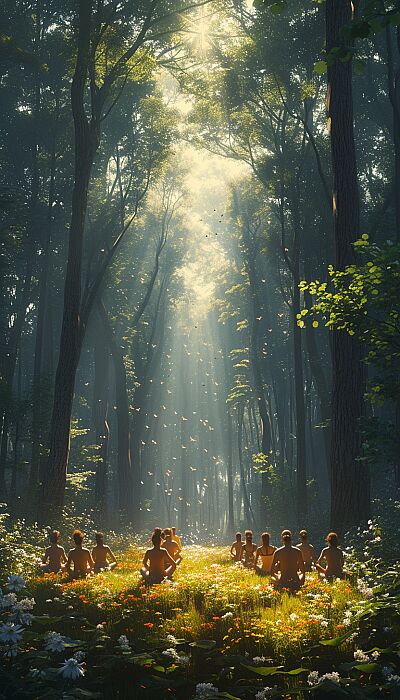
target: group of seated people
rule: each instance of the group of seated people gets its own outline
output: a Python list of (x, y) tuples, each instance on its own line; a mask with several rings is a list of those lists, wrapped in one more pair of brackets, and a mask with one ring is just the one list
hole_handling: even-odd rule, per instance
[(147, 550), (143, 558), (141, 573), (144, 581), (148, 585), (161, 583), (166, 578), (171, 578), (177, 567), (182, 561), (182, 546), (180, 537), (176, 533), (176, 527), (163, 529), (159, 528), (154, 529), (151, 539), (153, 547)]
[(277, 548), (270, 544), (270, 533), (263, 533), (261, 537), (261, 547), (253, 543), (253, 534), (251, 530), (246, 530), (244, 542), (240, 531), (236, 535), (236, 539), (231, 546), (230, 553), (232, 559), (246, 567), (253, 569), (261, 575), (270, 575), (274, 586), (279, 589), (286, 588), (292, 591), (297, 591), (303, 585), (306, 572), (312, 571), (314, 564), (317, 571), (328, 580), (344, 577), (344, 555), (339, 546), (338, 535), (334, 532), (330, 532), (326, 538), (327, 546), (322, 550), (318, 560), (313, 545), (308, 542), (308, 534), (306, 530), (301, 530), (299, 534), (300, 541), (296, 546), (292, 546), (292, 534), (290, 530), (284, 530), (281, 534), (283, 546)]
[(104, 545), (104, 536), (102, 532), (97, 532), (95, 535), (96, 545), (90, 550), (83, 547), (84, 534), (79, 530), (73, 531), (73, 539), (76, 546), (70, 551), (67, 556), (63, 547), (59, 544), (60, 536), (60, 531), (54, 530), (50, 535), (50, 546), (46, 549), (42, 559), (41, 569), (43, 573), (59, 573), (67, 572), (71, 578), (79, 578), (84, 577), (93, 572), (97, 574), (103, 571), (112, 570), (116, 567), (117, 561), (115, 556), (108, 545)]

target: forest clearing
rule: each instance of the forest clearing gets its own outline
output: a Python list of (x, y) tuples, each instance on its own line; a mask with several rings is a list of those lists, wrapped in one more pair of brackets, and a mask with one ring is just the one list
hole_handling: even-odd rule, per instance
[[(114, 571), (75, 580), (55, 574), (37, 574), (40, 549), (32, 549), (26, 555), (26, 580), (11, 576), (0, 600), (4, 619), (12, 619), (26, 625), (18, 640), (19, 652), (4, 675), (2, 695), (8, 698), (126, 698), (131, 697), (185, 700), (217, 697), (244, 700), (272, 698), (343, 697), (370, 698), (398, 698), (400, 677), (398, 561), (386, 568), (391, 553), (381, 541), (382, 526), (372, 522), (366, 531), (357, 533), (355, 541), (363, 543), (363, 551), (358, 553), (349, 546), (347, 558), (348, 579), (329, 582), (320, 578), (316, 572), (308, 573), (302, 590), (295, 595), (275, 590), (269, 579), (232, 562), (227, 547), (195, 545), (184, 547), (184, 559), (173, 579), (154, 586), (146, 586), (138, 574), (145, 547), (128, 547), (120, 537), (115, 540), (118, 565)], [(10, 590), (26, 605), (10, 600)], [(69, 659), (73, 667), (64, 668)]]
[(400, 0), (0, 0), (0, 700), (115, 700), (205, 700), (218, 697), (243, 700), (330, 698), (400, 699)]

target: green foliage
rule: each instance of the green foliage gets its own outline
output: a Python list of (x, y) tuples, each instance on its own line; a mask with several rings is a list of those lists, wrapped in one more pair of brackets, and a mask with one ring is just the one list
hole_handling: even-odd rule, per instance
[(389, 398), (395, 400), (399, 397), (400, 327), (398, 301), (400, 293), (400, 247), (389, 242), (382, 246), (374, 245), (369, 242), (368, 234), (364, 234), (355, 244), (356, 251), (360, 253), (363, 263), (348, 266), (343, 272), (329, 266), (329, 282), (300, 282), (300, 288), (302, 292), (308, 291), (315, 302), (310, 309), (304, 309), (298, 316), (298, 326), (305, 327), (305, 316), (309, 313), (314, 325), (320, 318), (328, 329), (347, 332), (349, 335), (357, 337), (366, 349), (366, 361), (373, 365), (377, 373), (371, 380), (370, 397), (374, 403), (382, 403)]

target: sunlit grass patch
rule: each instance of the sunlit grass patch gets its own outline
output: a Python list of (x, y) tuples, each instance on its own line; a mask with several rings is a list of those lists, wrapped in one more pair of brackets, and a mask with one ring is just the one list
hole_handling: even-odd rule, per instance
[(52, 576), (35, 578), (32, 582), (36, 597), (46, 607), (44, 601), (57, 599), (53, 605), (71, 607), (82, 611), (93, 625), (104, 621), (110, 630), (114, 625), (127, 631), (139, 648), (145, 644), (162, 642), (170, 634), (191, 642), (201, 639), (214, 639), (223, 654), (271, 655), (283, 660), (300, 653), (301, 649), (322, 639), (334, 636), (346, 625), (345, 611), (349, 603), (357, 601), (361, 595), (346, 581), (338, 581), (332, 584), (322, 580), (315, 574), (309, 574), (302, 590), (296, 595), (275, 592), (268, 578), (261, 578), (254, 572), (232, 563), (225, 548), (192, 546), (185, 548), (183, 561), (172, 581), (148, 588), (144, 586), (138, 573), (144, 549), (132, 547), (119, 555), (119, 565), (116, 570), (85, 579), (70, 581)]

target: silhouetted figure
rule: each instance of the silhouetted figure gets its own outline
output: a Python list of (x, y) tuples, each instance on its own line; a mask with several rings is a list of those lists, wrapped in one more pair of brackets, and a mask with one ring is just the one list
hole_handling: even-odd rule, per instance
[(177, 542), (172, 539), (172, 533), (170, 528), (166, 528), (162, 533), (164, 541), (163, 546), (167, 551), (172, 558), (178, 566), (182, 560), (182, 556), (180, 555), (181, 549)]
[(280, 589), (284, 588), (288, 589), (292, 592), (298, 591), (304, 582), (305, 576), (305, 568), (302, 554), (297, 547), (292, 546), (292, 534), (290, 530), (284, 530), (281, 535), (283, 546), (276, 550), (274, 554), (271, 568), (271, 572), (275, 580), (275, 586)]
[[(271, 568), (272, 564), (273, 556), (276, 550), (275, 546), (270, 545), (270, 534), (266, 532), (261, 535), (262, 544), (257, 550), (255, 562), (256, 572), (262, 575), (267, 575), (271, 573)], [(258, 560), (261, 559), (261, 566), (257, 566)]]
[(93, 571), (94, 563), (89, 550), (82, 547), (84, 536), (80, 530), (75, 530), (73, 534), (73, 539), (76, 545), (74, 549), (70, 550), (66, 566), (66, 570), (72, 578), (81, 578), (86, 577), (89, 573)]
[(161, 547), (162, 541), (161, 532), (161, 528), (156, 528), (152, 536), (153, 547), (145, 552), (143, 559), (143, 568), (140, 570), (144, 580), (147, 585), (158, 584), (162, 582), (166, 577), (171, 577), (176, 568), (176, 564), (166, 549)]
[(100, 532), (95, 533), (96, 546), (94, 546), (91, 553), (94, 564), (94, 573), (99, 573), (102, 571), (113, 570), (117, 565), (117, 561), (115, 556), (111, 550), (110, 547), (104, 544), (104, 534)]
[(243, 562), (245, 567), (250, 568), (254, 568), (255, 564), (255, 555), (257, 550), (257, 546), (253, 542), (253, 534), (251, 530), (245, 530), (245, 542), (242, 549), (242, 556), (241, 558)]
[(242, 557), (242, 553), (244, 542), (243, 544), (242, 536), (240, 532), (236, 532), (236, 539), (232, 544), (230, 550), (230, 555), (232, 559), (236, 562), (240, 562)]
[[(344, 556), (343, 552), (339, 547), (338, 535), (334, 532), (330, 532), (326, 539), (328, 546), (322, 550), (320, 556), (317, 561), (316, 566), (317, 570), (329, 580), (332, 580), (336, 578), (344, 578), (345, 574), (344, 569)], [(320, 564), (324, 561), (326, 562), (326, 568)]]
[(180, 549), (181, 552), (182, 550), (182, 544), (181, 539), (176, 533), (176, 529), (175, 527), (171, 527), (172, 539), (174, 541), (177, 543)]
[(307, 531), (303, 529), (299, 533), (300, 539), (300, 543), (295, 546), (300, 550), (302, 554), (306, 572), (311, 572), (313, 563), (316, 561), (316, 555), (314, 547), (308, 541), (308, 535)]
[(45, 551), (42, 559), (41, 570), (45, 573), (58, 573), (64, 570), (64, 566), (67, 561), (67, 557), (64, 548), (58, 544), (60, 536), (60, 531), (55, 530), (49, 535), (50, 545)]

